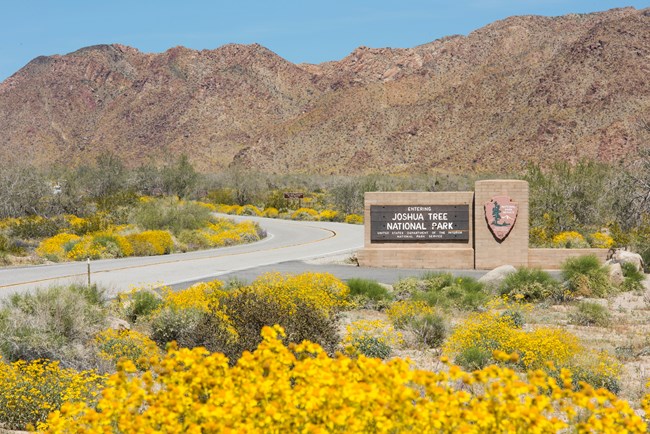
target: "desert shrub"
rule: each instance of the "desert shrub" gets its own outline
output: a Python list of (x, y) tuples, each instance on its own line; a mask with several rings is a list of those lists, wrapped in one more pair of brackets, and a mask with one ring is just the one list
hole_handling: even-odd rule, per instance
[(133, 254), (136, 256), (145, 256), (169, 254), (172, 250), (174, 246), (174, 242), (170, 233), (162, 230), (151, 230), (138, 233), (130, 234), (125, 237), (130, 244), (133, 250)]
[(37, 239), (51, 237), (55, 235), (69, 227), (68, 223), (63, 216), (59, 216), (50, 218), (38, 216), (28, 216), (15, 219), (12, 220), (9, 226), (9, 235), (22, 239)]
[(573, 231), (569, 231), (567, 232), (562, 232), (554, 236), (552, 240), (552, 246), (558, 248), (586, 248), (590, 246), (580, 233)]
[(277, 218), (279, 214), (279, 212), (277, 208), (270, 207), (265, 209), (264, 210), (262, 214), (264, 217), (271, 218)]
[(251, 221), (244, 221), (239, 223), (226, 219), (217, 219), (215, 223), (210, 223), (204, 228), (192, 231), (186, 230), (181, 232), (179, 236), (179, 240), (187, 245), (190, 249), (228, 246), (245, 242), (250, 242), (257, 241), (265, 237), (266, 233), (258, 224)]
[(426, 273), (416, 285), (411, 295), (414, 300), (424, 301), (430, 305), (442, 308), (448, 308), (452, 307), (470, 310), (475, 309), (484, 304), (490, 298), (482, 283), (471, 277), (460, 277), (456, 278), (449, 273)]
[[(323, 310), (300, 299), (289, 305), (251, 287), (243, 287), (229, 293), (219, 301), (225, 315), (216, 315), (212, 313), (204, 316), (202, 321), (196, 329), (188, 346), (202, 346), (211, 351), (224, 353), (232, 364), (236, 362), (245, 351), (253, 351), (261, 341), (260, 332), (264, 326), (271, 324), (281, 324), (286, 330), (285, 342), (299, 343), (305, 340), (312, 340), (319, 343), (329, 354), (333, 354), (339, 342), (336, 321), (336, 317), (327, 315)], [(237, 332), (233, 334), (228, 332), (229, 326)]]
[(198, 309), (192, 308), (180, 308), (173, 306), (162, 308), (154, 313), (149, 320), (151, 331), (151, 339), (162, 348), (172, 341), (176, 341), (180, 346), (192, 348), (196, 346), (193, 336), (197, 327), (204, 317), (204, 312)]
[(161, 296), (153, 290), (148, 288), (136, 288), (126, 293), (123, 292), (118, 294), (114, 303), (121, 316), (131, 323), (135, 323), (141, 318), (148, 316), (159, 308), (163, 303)]
[(609, 295), (613, 289), (609, 279), (609, 275), (607, 267), (601, 264), (598, 258), (594, 255), (588, 255), (572, 258), (568, 258), (561, 266), (562, 276), (566, 283), (566, 287), (571, 295), (602, 297)]
[(383, 286), (376, 281), (367, 279), (354, 278), (347, 281), (350, 296), (356, 300), (358, 304), (365, 305), (376, 305), (377, 303), (388, 302), (393, 298), (391, 293)]
[(256, 206), (248, 204), (238, 208), (236, 213), (237, 215), (254, 216), (262, 216), (262, 211), (259, 210)]
[(190, 230), (199, 229), (206, 226), (213, 218), (210, 209), (195, 202), (189, 201), (182, 201), (171, 198), (141, 201), (136, 208), (132, 211), (129, 217), (130, 222), (144, 229), (154, 231), (170, 231), (175, 234), (179, 234), (183, 230)]
[(94, 286), (70, 285), (37, 290), (33, 293), (15, 294), (4, 300), (0, 312), (0, 351), (3, 357), (9, 361), (47, 359), (60, 361), (63, 368), (87, 369), (95, 366), (95, 355), (86, 346), (96, 332), (104, 328), (107, 314), (104, 306), (103, 291)]
[(609, 235), (605, 233), (600, 232), (596, 232), (589, 235), (588, 240), (591, 247), (596, 248), (605, 248), (610, 249), (614, 244), (614, 239)]
[(115, 223), (108, 213), (104, 212), (98, 212), (83, 218), (72, 215), (66, 215), (65, 218), (68, 222), (70, 226), (70, 231), (75, 234), (81, 236), (88, 233), (105, 231), (106, 230)]
[(441, 346), (445, 339), (447, 334), (447, 328), (445, 318), (438, 314), (420, 314), (411, 318), (408, 323), (407, 328), (415, 337), (418, 343), (430, 348), (437, 348)]
[(395, 327), (399, 329), (405, 329), (414, 317), (431, 315), (435, 313), (435, 309), (426, 303), (421, 301), (403, 300), (393, 303), (387, 311), (387, 315)]
[(341, 220), (340, 215), (338, 211), (330, 210), (325, 210), (321, 211), (319, 215), (319, 220), (322, 221), (339, 221)]
[(319, 213), (315, 210), (310, 208), (306, 208), (302, 207), (295, 211), (291, 215), (291, 219), (296, 220), (306, 220), (311, 221), (319, 219)]
[[(590, 385), (598, 388), (602, 384), (617, 385), (621, 374), (621, 366), (614, 357), (605, 352), (595, 352), (582, 345), (576, 336), (564, 330), (542, 327), (530, 331), (526, 331), (516, 327), (512, 319), (495, 311), (471, 314), (465, 322), (456, 327), (443, 348), (443, 353), (456, 359), (456, 363), (461, 363), (469, 369), (473, 368), (478, 361), (490, 364), (499, 362), (497, 354), (502, 353), (516, 355), (509, 360), (515, 366), (524, 370), (545, 369), (552, 375), (559, 375), (558, 369), (564, 368), (581, 373), (581, 378), (586, 381), (591, 379), (597, 382)], [(483, 360), (486, 355), (492, 355), (488, 361)]]
[(402, 344), (403, 340), (401, 333), (395, 331), (391, 324), (380, 320), (360, 320), (349, 324), (346, 328), (346, 334), (343, 343), (348, 353), (356, 356), (361, 355), (374, 358), (386, 359), (392, 354), (393, 348)]
[(78, 372), (72, 369), (65, 369), (60, 367), (59, 363), (47, 360), (35, 360), (28, 362), (21, 360), (9, 364), (0, 359), (0, 426), (6, 429), (19, 430), (26, 430), (30, 426), (35, 426), (40, 422), (44, 422), (51, 411), (59, 410), (64, 402), (81, 402), (91, 405), (96, 401), (100, 388), (104, 386), (105, 377), (98, 375), (93, 371)]
[(39, 245), (36, 250), (36, 253), (40, 256), (52, 261), (57, 262), (66, 259), (68, 253), (81, 238), (79, 236), (72, 234), (62, 233), (52, 237), (44, 239)]
[(158, 355), (158, 348), (155, 342), (150, 339), (146, 336), (134, 330), (122, 330), (108, 329), (101, 332), (96, 335), (94, 341), (99, 353), (99, 357), (116, 365), (119, 360), (128, 360), (134, 364), (138, 370), (145, 370), (149, 365), (150, 358)]
[(516, 272), (512, 273), (507, 276), (499, 287), (499, 293), (513, 299), (525, 301), (535, 301), (549, 299), (558, 300), (562, 300), (564, 292), (560, 284), (548, 273), (540, 269), (519, 268)]
[(25, 249), (18, 243), (14, 240), (0, 233), (0, 253), (19, 255), (25, 254)]
[(643, 283), (645, 279), (645, 275), (640, 271), (639, 271), (634, 264), (628, 262), (620, 263), (624, 278), (621, 288), (625, 291), (639, 291), (644, 288)]
[(350, 224), (363, 224), (363, 216), (356, 214), (349, 214), (345, 216), (344, 222)]
[(491, 354), (495, 350), (502, 351), (509, 354), (514, 353), (519, 354), (519, 365), (525, 369), (536, 369), (545, 367), (548, 360), (559, 366), (566, 365), (581, 348), (577, 338), (573, 335), (560, 329), (544, 328), (539, 328), (529, 332), (515, 327), (512, 319), (506, 316), (501, 316), (497, 311), (488, 311), (488, 312), (473, 314), (453, 331), (444, 348), (446, 354), (456, 356), (468, 348), (473, 347), (481, 348)]
[(250, 286), (255, 291), (260, 294), (266, 295), (277, 300), (283, 308), (291, 312), (295, 312), (297, 303), (301, 302), (322, 312), (327, 316), (332, 316), (340, 310), (349, 306), (349, 287), (329, 273), (314, 273), (308, 272), (295, 275), (291, 274), (269, 273), (263, 275), (254, 280)]
[(521, 329), (525, 323), (525, 319), (524, 315), (521, 310), (513, 309), (506, 309), (501, 315), (502, 318), (506, 318), (512, 323), (513, 327)]
[[(282, 329), (265, 327), (262, 331), (262, 341), (255, 351), (245, 353), (235, 365), (229, 368), (225, 355), (198, 348), (193, 350), (173, 348), (150, 369), (160, 374), (142, 379), (131, 374), (135, 367), (125, 363), (111, 379), (98, 404), (68, 405), (50, 415), (47, 426), (39, 426), (46, 433), (75, 432), (100, 432), (107, 426), (115, 432), (156, 431), (163, 427), (167, 432), (212, 431), (227, 427), (236, 432), (299, 432), (313, 430), (349, 432), (429, 432), (433, 429), (476, 434), (490, 432), (533, 432), (548, 433), (603, 430), (604, 423), (610, 432), (646, 433), (647, 425), (627, 402), (604, 390), (573, 389), (570, 372), (562, 370), (558, 381), (540, 370), (522, 377), (509, 368), (492, 366), (473, 374), (452, 366), (448, 371), (435, 372), (413, 369), (409, 361), (397, 359), (386, 362), (379, 359), (336, 357), (331, 359), (319, 345), (309, 342), (285, 346)], [(650, 396), (641, 402), (646, 411), (650, 411)]]
[(605, 306), (595, 302), (582, 301), (577, 305), (576, 310), (569, 315), (569, 322), (576, 325), (589, 326), (593, 325), (603, 327), (608, 327), (611, 323), (611, 315)]
[(74, 260), (96, 259), (117, 258), (130, 256), (134, 254), (133, 247), (126, 237), (109, 232), (100, 232), (96, 233), (90, 233), (85, 235), (79, 240), (73, 244), (68, 244), (64, 247), (69, 250), (66, 258)]
[(492, 352), (482, 347), (476, 346), (469, 346), (461, 350), (455, 358), (454, 363), (469, 371), (474, 371), (483, 369), (490, 364), (494, 363), (494, 359), (492, 357)]

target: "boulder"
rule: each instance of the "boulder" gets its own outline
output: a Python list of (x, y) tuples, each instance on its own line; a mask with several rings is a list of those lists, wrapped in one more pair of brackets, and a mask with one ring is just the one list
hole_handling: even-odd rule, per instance
[(499, 286), (508, 275), (513, 273), (517, 271), (515, 267), (511, 265), (502, 265), (490, 271), (477, 280), (489, 287), (495, 288)]
[(616, 286), (620, 285), (624, 282), (624, 278), (622, 270), (620, 263), (608, 263), (609, 271), (609, 278), (611, 283)]
[(626, 263), (630, 263), (634, 265), (638, 271), (643, 272), (644, 268), (644, 262), (640, 254), (620, 249), (616, 249), (611, 255), (610, 259), (611, 263), (616, 263), (621, 264)]
[(122, 319), (115, 317), (109, 316), (107, 319), (108, 327), (109, 329), (120, 330), (128, 330), (132, 327), (131, 326), (128, 322)]

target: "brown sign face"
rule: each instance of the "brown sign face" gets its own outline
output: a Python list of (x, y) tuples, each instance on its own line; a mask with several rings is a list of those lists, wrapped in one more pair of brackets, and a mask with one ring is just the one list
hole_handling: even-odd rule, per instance
[(504, 195), (505, 196), (495, 196), (490, 201), (486, 202), (484, 207), (486, 220), (490, 229), (494, 235), (499, 241), (503, 241), (513, 228), (517, 217), (518, 207), (509, 197)]

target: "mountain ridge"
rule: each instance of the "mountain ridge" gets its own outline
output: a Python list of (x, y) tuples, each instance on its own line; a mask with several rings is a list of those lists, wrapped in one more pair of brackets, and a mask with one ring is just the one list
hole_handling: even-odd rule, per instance
[(432, 171), (517, 171), (529, 162), (546, 164), (558, 160), (576, 161), (584, 158), (610, 162), (633, 157), (640, 148), (650, 145), (647, 132), (637, 124), (650, 116), (650, 9), (621, 8), (598, 13), (555, 17), (519, 16), (496, 21), (465, 36), (453, 35), (411, 48), (358, 48), (342, 59), (318, 64), (294, 64), (258, 44), (228, 44), (209, 51), (174, 47), (156, 55), (115, 43), (85, 47), (68, 54), (37, 57), (0, 85), (0, 158), (10, 163), (31, 162), (39, 167), (54, 163), (80, 163), (104, 151), (116, 152), (132, 165), (148, 161), (165, 162), (170, 156), (186, 152), (201, 171), (219, 170), (232, 164), (267, 172), (310, 172), (340, 174), (378, 172), (403, 173)]

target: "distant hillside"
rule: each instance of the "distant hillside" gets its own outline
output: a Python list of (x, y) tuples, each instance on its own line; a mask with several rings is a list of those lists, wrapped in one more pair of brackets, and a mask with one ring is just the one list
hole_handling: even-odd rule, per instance
[(28, 161), (38, 165), (86, 161), (104, 150), (113, 150), (133, 165), (150, 160), (167, 161), (169, 156), (186, 152), (200, 169), (209, 171), (235, 164), (275, 173), (302, 171), (328, 173), (407, 172), (437, 169), (453, 172), (516, 169), (528, 162), (576, 161), (581, 158), (616, 161), (650, 145), (650, 132), (640, 125), (650, 119), (650, 9), (621, 8), (600, 13), (549, 18), (534, 16), (512, 17), (489, 25), (466, 36), (452, 36), (410, 49), (373, 49), (361, 47), (343, 59), (318, 65), (294, 65), (260, 45), (227, 45), (214, 50), (195, 51), (178, 46), (160, 54), (147, 54), (122, 45), (92, 46), (61, 56), (38, 57), (0, 85), (0, 159), (7, 162)]

